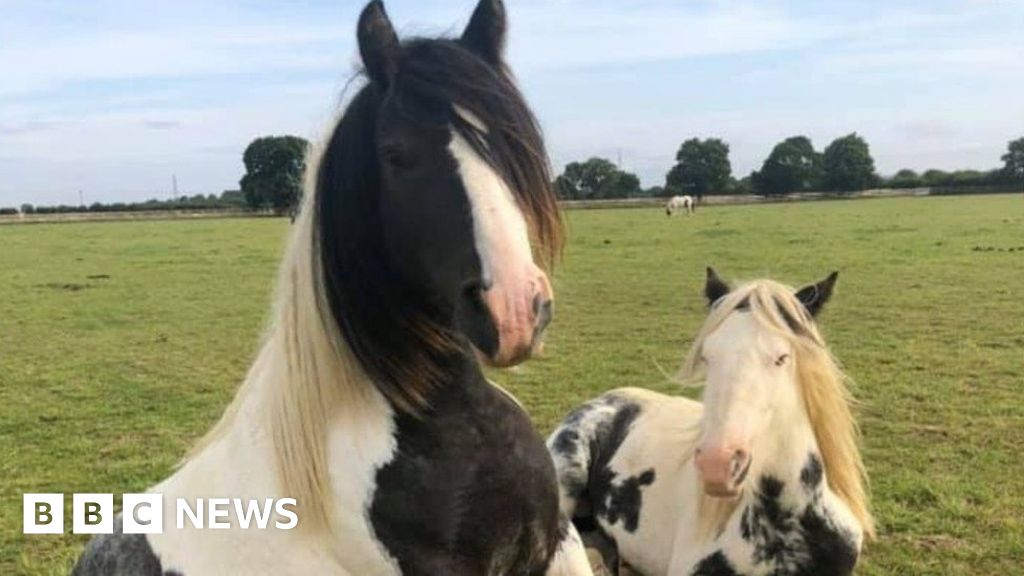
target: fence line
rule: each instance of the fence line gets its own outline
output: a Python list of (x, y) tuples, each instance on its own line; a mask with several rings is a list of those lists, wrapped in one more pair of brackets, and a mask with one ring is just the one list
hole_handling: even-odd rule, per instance
[[(838, 194), (830, 192), (802, 192), (779, 196), (735, 195), (709, 195), (704, 197), (701, 206), (723, 206), (837, 200), (907, 197), (1024, 193), (1024, 186), (1002, 186), (957, 187), (947, 186), (897, 189), (889, 188), (874, 189), (845, 194)], [(250, 217), (268, 217), (274, 214), (236, 209), (214, 209), (192, 210), (183, 209), (129, 212), (80, 212), (68, 213), (0, 215), (0, 224), (127, 221), (171, 219), (200, 219)], [(565, 200), (558, 202), (563, 209), (662, 208), (668, 199), (653, 197), (591, 200)]]
[[(738, 195), (708, 195), (703, 198), (700, 206), (720, 206), (762, 204), (795, 202), (883, 198), (989, 194), (1024, 193), (1024, 186), (1003, 186), (962, 187), (880, 188), (842, 194), (831, 192), (801, 192), (778, 196)], [(566, 209), (648, 208), (664, 206), (668, 198), (643, 198), (586, 200), (561, 200), (560, 205)]]
[(17, 214), (0, 216), (0, 224), (13, 224), (89, 222), (135, 221), (170, 219), (204, 219), (250, 217), (267, 217), (273, 214), (256, 212), (238, 209), (213, 209), (191, 210), (168, 210), (109, 212), (78, 212), (35, 214)]

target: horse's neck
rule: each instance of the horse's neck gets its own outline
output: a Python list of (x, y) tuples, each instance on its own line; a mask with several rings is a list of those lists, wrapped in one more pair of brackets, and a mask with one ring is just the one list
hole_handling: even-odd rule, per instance
[(480, 365), (472, 351), (467, 346), (458, 357), (453, 359), (447, 366), (446, 376), (442, 381), (440, 388), (434, 391), (437, 401), (442, 401), (443, 398), (478, 398), (482, 395), (500, 394), (518, 402), (507, 390), (487, 380)]
[[(307, 436), (294, 436), (312, 443), (321, 443), (330, 455), (342, 437), (346, 446), (341, 452), (353, 451), (368, 455), (371, 459), (388, 457), (398, 411), (356, 366), (352, 355), (338, 355), (323, 342), (316, 340), (295, 342), (279, 325), (269, 335), (248, 374), (242, 387), (220, 421), (189, 457), (189, 461), (218, 459), (209, 455), (225, 452), (244, 459), (259, 460), (273, 467), (276, 456), (272, 438), (286, 427), (292, 431), (302, 422), (308, 429), (312, 420), (318, 422)], [(495, 393), (484, 377), (476, 357), (467, 349), (447, 366), (449, 374), (439, 389), (432, 391), (436, 399), (449, 399), (465, 395)], [(305, 405), (312, 418), (284, 420), (281, 415), (285, 406)], [(344, 393), (311, 385), (313, 379), (323, 382), (339, 383), (341, 379), (350, 379)], [(289, 363), (299, 360), (305, 365), (304, 380), (301, 384), (292, 380), (296, 375)], [(297, 350), (292, 345), (319, 347)], [(277, 475), (266, 474), (266, 479), (271, 482)]]
[(799, 480), (809, 457), (815, 455), (820, 459), (820, 451), (807, 415), (802, 409), (785, 410), (776, 415), (767, 429), (767, 433), (755, 441), (752, 453), (754, 461), (750, 472), (752, 482), (764, 477), (771, 477), (790, 485)]
[[(744, 535), (744, 523), (779, 511), (804, 509), (811, 501), (821, 502), (835, 500), (822, 497), (827, 485), (820, 467), (821, 457), (809, 420), (804, 412), (787, 411), (775, 418), (767, 428), (767, 432), (756, 440), (752, 448), (753, 461), (741, 498), (731, 503), (705, 497), (698, 483), (694, 484), (692, 493), (701, 503), (694, 508), (707, 516), (694, 523), (692, 517), (682, 521), (677, 531), (671, 565), (670, 574), (689, 574), (699, 567), (707, 569), (705, 565), (717, 554), (722, 554), (734, 564), (752, 557), (752, 542)], [(816, 488), (807, 490), (805, 479), (818, 473), (819, 482)], [(815, 472), (812, 462), (816, 462), (820, 465)]]
[(755, 444), (754, 459), (761, 452), (760, 464), (751, 469), (747, 489), (721, 531), (708, 546), (700, 546), (701, 554), (689, 558), (687, 573), (712, 566), (724, 558), (735, 570), (727, 573), (776, 574), (780, 566), (790, 566), (782, 573), (824, 573), (842, 575), (851, 573), (861, 546), (862, 529), (846, 504), (829, 488), (826, 468), (811, 426), (802, 409), (799, 415), (789, 414), (785, 420), (776, 419), (767, 435)]

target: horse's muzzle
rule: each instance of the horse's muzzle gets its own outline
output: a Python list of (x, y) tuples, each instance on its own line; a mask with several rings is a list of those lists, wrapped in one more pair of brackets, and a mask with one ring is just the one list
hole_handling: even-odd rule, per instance
[(694, 461), (705, 492), (708, 496), (720, 498), (732, 498), (738, 495), (751, 466), (752, 459), (748, 451), (740, 448), (726, 446), (704, 449), (698, 448), (695, 454)]
[(489, 363), (496, 366), (511, 366), (526, 360), (541, 346), (543, 333), (553, 316), (553, 292), (546, 274), (536, 266), (530, 265), (527, 270), (513, 278), (508, 278), (501, 282), (496, 282), (483, 293), (483, 299), (490, 312), (498, 337), (498, 346), (495, 354), (488, 358)]

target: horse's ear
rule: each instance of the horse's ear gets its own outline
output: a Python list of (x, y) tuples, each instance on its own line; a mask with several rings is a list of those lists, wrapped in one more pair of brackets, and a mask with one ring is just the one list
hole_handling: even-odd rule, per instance
[(815, 284), (809, 285), (797, 291), (795, 296), (804, 306), (809, 311), (812, 316), (816, 316), (831, 297), (838, 277), (838, 272), (834, 271), (827, 278)]
[(707, 274), (705, 288), (704, 292), (709, 306), (713, 304), (721, 298), (731, 292), (730, 286), (718, 276), (717, 272), (712, 267), (707, 267)]
[(368, 76), (372, 82), (385, 86), (391, 81), (395, 72), (399, 46), (398, 38), (384, 8), (383, 3), (379, 0), (374, 0), (366, 5), (360, 16), (357, 29), (358, 44), (362, 60)]
[(501, 64), (505, 43), (507, 25), (505, 8), (502, 0), (480, 0), (472, 15), (468, 24), (461, 37), (461, 43), (489, 63), (496, 66)]

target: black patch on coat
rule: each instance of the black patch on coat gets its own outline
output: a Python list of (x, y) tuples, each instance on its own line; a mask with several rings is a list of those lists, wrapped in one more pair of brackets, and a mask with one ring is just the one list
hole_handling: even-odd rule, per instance
[(732, 566), (724, 555), (722, 551), (718, 551), (713, 554), (705, 558), (697, 565), (692, 573), (692, 576), (740, 576)]
[(71, 576), (182, 576), (179, 572), (173, 571), (164, 572), (159, 558), (155, 555), (144, 534), (123, 534), (122, 516), (118, 515), (114, 521), (113, 533), (95, 536), (88, 544), (71, 572)]
[[(586, 478), (575, 478), (565, 474), (561, 479), (565, 493), (577, 501), (576, 515), (573, 520), (581, 532), (597, 528), (595, 519), (600, 519), (610, 524), (621, 522), (624, 529), (634, 533), (638, 527), (642, 502), (642, 490), (656, 481), (653, 467), (635, 476), (622, 479), (611, 469), (610, 463), (627, 436), (634, 422), (641, 412), (641, 406), (626, 396), (610, 393), (576, 408), (566, 416), (551, 443), (552, 451), (578, 461), (581, 442), (586, 442), (590, 458), (586, 465)], [(592, 436), (584, 438), (580, 436), (579, 427), (589, 419), (594, 419)], [(595, 415), (596, 411), (607, 411), (599, 416)]]
[(852, 574), (858, 560), (858, 551), (855, 545), (853, 535), (837, 527), (831, 519), (809, 505), (800, 517), (800, 526), (803, 531), (807, 548), (810, 558), (809, 565), (803, 570), (797, 573), (801, 576), (809, 576), (817, 574), (825, 574), (841, 576)]
[(783, 506), (779, 500), (786, 483), (772, 476), (762, 476), (755, 494), (754, 501), (744, 509), (740, 524), (742, 537), (755, 545), (753, 556), (755, 563), (774, 562), (782, 565), (795, 554), (793, 533), (796, 529), (793, 511)]
[(401, 413), (396, 419), (397, 456), (376, 474), (376, 489), (369, 513), (375, 535), (398, 563), (404, 575), (487, 574), (543, 575), (565, 533), (565, 525), (559, 514), (558, 491), (553, 461), (526, 414), (507, 395), (487, 383), (474, 357), (467, 355), (450, 383), (431, 396), (431, 408), (422, 418)]
[(651, 485), (655, 480), (655, 473), (652, 468), (636, 476), (632, 476), (609, 488), (605, 510), (605, 516), (607, 521), (612, 524), (622, 520), (624, 529), (631, 533), (636, 531), (639, 521), (640, 510), (642, 505), (642, 487)]
[(823, 477), (823, 467), (820, 458), (817, 454), (811, 453), (805, 465), (801, 471), (801, 483), (806, 490), (811, 491), (816, 491), (821, 485)]
[[(615, 409), (625, 403), (625, 399), (614, 394), (607, 394), (574, 408), (560, 424), (558, 431), (550, 444), (551, 451), (572, 463), (585, 467), (582, 474), (561, 474), (558, 479), (566, 495), (574, 499), (577, 506), (573, 520), (580, 532), (595, 529), (596, 525), (588, 489), (594, 468), (594, 461), (605, 440), (609, 435), (610, 423), (614, 416), (614, 412), (601, 414), (600, 419), (595, 421), (592, 436), (581, 437), (580, 428), (587, 420), (600, 418), (593, 413), (610, 408)], [(585, 458), (581, 453), (585, 447), (589, 457)]]
[(552, 443), (552, 448), (556, 453), (568, 455), (576, 453), (579, 440), (579, 435), (576, 429), (570, 428), (562, 428), (555, 437)]
[(761, 478), (753, 502), (742, 511), (740, 530), (742, 538), (754, 546), (753, 561), (757, 563), (773, 563), (777, 576), (806, 576), (827, 575), (844, 576), (852, 573), (857, 561), (858, 553), (853, 535), (837, 525), (821, 504), (821, 494), (824, 470), (818, 454), (810, 454), (800, 476), (800, 483), (807, 499), (800, 510), (782, 504), (780, 499), (785, 486), (780, 480), (767, 476)]
[(610, 462), (624, 441), (641, 410), (639, 405), (622, 397), (610, 396), (618, 405), (613, 417), (600, 423), (591, 442), (591, 459), (589, 471), (589, 480), (586, 492), (595, 516), (611, 524), (622, 521), (624, 530), (633, 532), (637, 529), (642, 501), (641, 488), (654, 482), (654, 470), (649, 470), (638, 477), (627, 478), (615, 485), (618, 475), (610, 468)]
[[(566, 416), (559, 428), (549, 447), (552, 453), (561, 456), (572, 464), (580, 464), (584, 458), (580, 452), (583, 447), (582, 442), (586, 442), (588, 450), (593, 442), (592, 438), (581, 439), (579, 428), (598, 406), (606, 406), (608, 397), (602, 397), (577, 407)], [(585, 519), (589, 522), (588, 526), (594, 524), (593, 518), (590, 518), (590, 511), (589, 502), (582, 498), (588, 482), (588, 474), (569, 474), (559, 475), (559, 481), (565, 494), (577, 502), (576, 516), (580, 519)], [(580, 531), (591, 530), (578, 521), (574, 519), (575, 524)], [(586, 464), (589, 469), (589, 460)]]
[[(573, 428), (563, 427), (556, 435), (551, 443), (550, 449), (555, 453), (559, 454), (571, 459), (574, 455), (578, 454), (580, 438), (577, 430)], [(566, 475), (559, 478), (562, 489), (570, 497), (577, 501), (582, 494), (586, 486), (586, 478), (581, 477), (574, 475)]]

